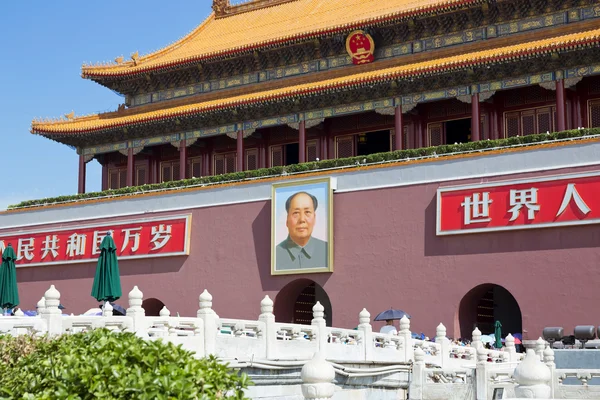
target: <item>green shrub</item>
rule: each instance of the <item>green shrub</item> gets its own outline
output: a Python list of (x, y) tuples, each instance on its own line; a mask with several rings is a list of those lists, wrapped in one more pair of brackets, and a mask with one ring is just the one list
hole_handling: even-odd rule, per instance
[(488, 140), (415, 149), (411, 149), (346, 158), (304, 163), (281, 167), (266, 168), (220, 175), (196, 178), (132, 187), (73, 195), (61, 196), (43, 199), (24, 201), (18, 204), (9, 206), (8, 209), (13, 209), (89, 199), (93, 198), (128, 195), (151, 191), (219, 183), (235, 182), (247, 179), (258, 179), (262, 177), (277, 176), (287, 173), (300, 173), (342, 167), (357, 168), (365, 164), (388, 162), (435, 155), (440, 156), (461, 152), (482, 150), (518, 145), (539, 145), (551, 140), (574, 138), (595, 135), (600, 135), (600, 128), (590, 128), (592, 129), (574, 130), (547, 134), (531, 135), (495, 140)]
[(116, 399), (201, 399), (205, 400), (220, 399), (245, 400), (243, 389), (251, 383), (245, 374), (239, 375), (212, 357), (205, 359), (195, 359), (192, 353), (170, 343), (144, 340), (131, 333), (113, 333), (98, 329), (90, 332), (71, 335), (63, 335), (53, 339), (29, 339), (0, 337), (0, 349), (11, 349), (11, 356), (6, 357), (7, 362), (0, 363), (0, 399), (37, 399), (41, 400), (60, 399), (78, 400), (97, 399), (111, 400)]

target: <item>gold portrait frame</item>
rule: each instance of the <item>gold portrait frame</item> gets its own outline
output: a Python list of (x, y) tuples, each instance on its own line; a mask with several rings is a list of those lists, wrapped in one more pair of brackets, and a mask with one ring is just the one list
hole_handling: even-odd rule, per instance
[[(334, 253), (333, 238), (333, 204), (334, 182), (332, 177), (320, 178), (273, 184), (271, 196), (271, 275), (285, 275), (302, 274), (329, 273), (333, 272), (334, 260), (333, 251)], [(323, 205), (327, 211), (326, 222), (327, 254), (326, 258), (327, 264), (327, 268), (317, 268), (295, 269), (277, 270), (276, 249), (278, 245), (276, 238), (277, 230), (277, 208), (278, 190), (284, 188), (284, 189), (297, 188), (297, 192), (304, 191), (303, 187), (317, 184), (324, 184), (326, 188), (327, 198), (326, 204)]]

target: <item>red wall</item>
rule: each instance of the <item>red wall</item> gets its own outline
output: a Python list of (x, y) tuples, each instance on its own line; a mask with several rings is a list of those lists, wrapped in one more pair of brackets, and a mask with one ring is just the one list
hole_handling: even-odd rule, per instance
[[(187, 257), (124, 261), (120, 263), (124, 299), (118, 303), (127, 307), (126, 295), (135, 284), (144, 292), (144, 298), (157, 298), (164, 302), (173, 314), (194, 315), (198, 308), (198, 296), (206, 288), (214, 297), (213, 307), (221, 317), (254, 319), (259, 316), (261, 299), (267, 294), (274, 298), (285, 285), (297, 279), (309, 278), (323, 286), (331, 300), (334, 326), (352, 328), (358, 324), (358, 314), (365, 306), (373, 315), (393, 305), (412, 314), (412, 329), (433, 336), (440, 321), (446, 325), (449, 336), (459, 336), (458, 308), (461, 300), (472, 288), (485, 283), (499, 284), (511, 292), (521, 307), (525, 340), (538, 338), (544, 326), (564, 326), (567, 334), (577, 324), (600, 324), (600, 317), (594, 312), (598, 298), (596, 285), (600, 258), (600, 232), (597, 226), (587, 226), (438, 237), (435, 233), (437, 184), (334, 194), (335, 273), (329, 274), (282, 276), (270, 276), (270, 201), (193, 210), (191, 254)], [(74, 265), (58, 267), (19, 268), (18, 276), (22, 307), (31, 310), (50, 284), (55, 284), (68, 313), (79, 313), (97, 305), (90, 295), (95, 265)], [(590, 170), (586, 169), (555, 170), (552, 174)], [(288, 301), (293, 305), (294, 295), (286, 295)], [(531, 175), (509, 176), (517, 178)]]

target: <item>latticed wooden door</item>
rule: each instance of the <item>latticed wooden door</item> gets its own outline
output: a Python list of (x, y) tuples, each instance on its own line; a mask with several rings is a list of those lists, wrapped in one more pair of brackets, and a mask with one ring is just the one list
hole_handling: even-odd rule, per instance
[(253, 148), (251, 149), (247, 149), (246, 152), (246, 158), (245, 169), (248, 170), (254, 170), (258, 169), (259, 161), (259, 153), (257, 148)]
[(137, 186), (141, 186), (146, 184), (147, 182), (147, 169), (145, 165), (138, 165), (140, 166), (136, 166), (136, 176), (135, 183)]
[(202, 156), (199, 156), (188, 159), (188, 177), (191, 178), (197, 178), (202, 176)]
[(336, 137), (336, 158), (346, 158), (355, 156), (355, 135), (347, 135), (345, 136), (340, 136)]
[(318, 157), (319, 152), (318, 151), (318, 140), (308, 140), (306, 144), (306, 161), (309, 162), (316, 161)]
[(598, 100), (593, 100), (589, 102), (588, 112), (589, 118), (589, 127), (600, 127), (600, 99)]
[(312, 321), (313, 315), (312, 309), (316, 302), (316, 290), (315, 283), (313, 283), (304, 288), (304, 289), (297, 298), (295, 303), (294, 312), (294, 318), (293, 323), (297, 324), (301, 324), (310, 325)]
[(444, 125), (443, 123), (431, 123), (427, 125), (428, 135), (428, 146), (437, 146), (445, 144)]
[(270, 148), (271, 162), (271, 166), (274, 167), (283, 166), (284, 164), (284, 149), (282, 145), (279, 145), (275, 146), (271, 146)]
[(216, 175), (230, 173), (235, 172), (236, 168), (236, 153), (226, 153), (224, 154), (216, 154), (214, 157), (214, 174)]

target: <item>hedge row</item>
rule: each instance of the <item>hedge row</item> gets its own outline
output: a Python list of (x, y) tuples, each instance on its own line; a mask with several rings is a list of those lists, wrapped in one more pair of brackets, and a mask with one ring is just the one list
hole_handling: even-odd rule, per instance
[(346, 158), (310, 162), (282, 167), (275, 167), (196, 178), (119, 189), (42, 199), (25, 201), (18, 204), (9, 206), (8, 209), (13, 209), (36, 206), (40, 206), (70, 201), (75, 201), (93, 198), (138, 194), (149, 191), (180, 188), (202, 185), (232, 182), (286, 174), (309, 172), (344, 167), (356, 168), (366, 164), (394, 161), (436, 155), (441, 156), (456, 153), (489, 149), (528, 144), (543, 144), (553, 140), (577, 138), (585, 136), (600, 135), (600, 128), (565, 131), (554, 133), (523, 136), (496, 140), (489, 140), (415, 149), (411, 149)]

